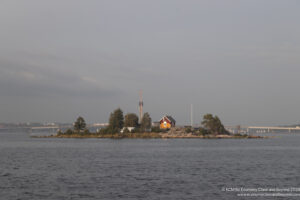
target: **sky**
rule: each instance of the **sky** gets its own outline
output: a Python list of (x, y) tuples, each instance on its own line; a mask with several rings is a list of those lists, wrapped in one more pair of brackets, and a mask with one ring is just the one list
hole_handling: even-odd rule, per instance
[(300, 80), (300, 1), (295, 0), (167, 0), (30, 0), (1, 0), (0, 12), (0, 122), (74, 122), (79, 115), (84, 117), (88, 123), (103, 123), (108, 121), (109, 114), (119, 106), (125, 113), (133, 112), (138, 113), (139, 90), (143, 90), (144, 111), (149, 112), (153, 121), (157, 121), (165, 114), (172, 115), (180, 125), (190, 124), (190, 105), (193, 104), (194, 123), (200, 123), (204, 114), (209, 113), (219, 116), (225, 125), (275, 125), (300, 123), (300, 94), (299, 90)]

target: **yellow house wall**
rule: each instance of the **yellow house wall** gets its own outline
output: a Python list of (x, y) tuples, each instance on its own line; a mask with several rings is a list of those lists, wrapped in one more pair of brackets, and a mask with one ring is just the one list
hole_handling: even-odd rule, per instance
[(163, 123), (161, 123), (160, 126), (161, 129), (166, 129), (171, 128), (171, 124), (169, 123), (166, 124), (166, 125)]

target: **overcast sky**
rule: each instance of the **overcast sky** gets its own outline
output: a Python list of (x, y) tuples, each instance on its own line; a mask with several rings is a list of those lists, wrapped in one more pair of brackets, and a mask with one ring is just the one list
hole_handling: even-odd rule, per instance
[(168, 0), (44, 0), (1, 0), (0, 7), (0, 122), (72, 122), (81, 114), (89, 123), (98, 122), (106, 122), (110, 112), (119, 107), (123, 109), (124, 113), (133, 112), (138, 113), (138, 92), (142, 88), (144, 96), (144, 110), (150, 113), (153, 121), (158, 121), (163, 114), (171, 114), (181, 124), (190, 123), (190, 103), (194, 108), (194, 123), (199, 123), (205, 113), (217, 114), (226, 125), (271, 125), (300, 123), (300, 117), (300, 1), (296, 0)]

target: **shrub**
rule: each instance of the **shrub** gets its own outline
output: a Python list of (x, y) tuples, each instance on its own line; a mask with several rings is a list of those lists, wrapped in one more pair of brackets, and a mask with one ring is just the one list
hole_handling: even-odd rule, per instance
[(185, 132), (187, 133), (191, 133), (192, 132), (192, 128), (191, 127), (187, 127), (186, 129), (185, 127)]
[(114, 134), (121, 132), (119, 131), (121, 130), (117, 128), (107, 127), (105, 128), (103, 128), (99, 130), (99, 134), (101, 135)]
[(107, 132), (107, 128), (101, 128), (98, 133), (102, 135), (106, 134)]
[(159, 128), (161, 127), (152, 127), (151, 132), (158, 133), (162, 132), (163, 131)]
[(68, 128), (64, 134), (68, 135), (72, 135), (73, 134), (73, 130), (69, 129)]
[(57, 135), (63, 135), (63, 132), (60, 130), (58, 130)]
[(130, 133), (130, 132), (128, 128), (125, 128), (123, 131), (123, 133)]
[(203, 135), (204, 136), (209, 134), (210, 132), (207, 130), (203, 128), (199, 128), (198, 133), (199, 135)]
[(88, 135), (90, 134), (90, 131), (87, 129), (86, 128), (83, 132), (83, 134)]
[(131, 133), (140, 133), (141, 131), (141, 129), (140, 128), (136, 128), (132, 130)]
[(234, 136), (239, 137), (247, 137), (249, 135), (245, 134), (236, 133), (235, 135), (234, 133)]

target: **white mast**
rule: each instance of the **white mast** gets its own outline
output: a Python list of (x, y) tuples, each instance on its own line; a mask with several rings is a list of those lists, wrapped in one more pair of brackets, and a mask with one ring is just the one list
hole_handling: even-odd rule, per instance
[(193, 127), (193, 104), (191, 104), (191, 127)]

